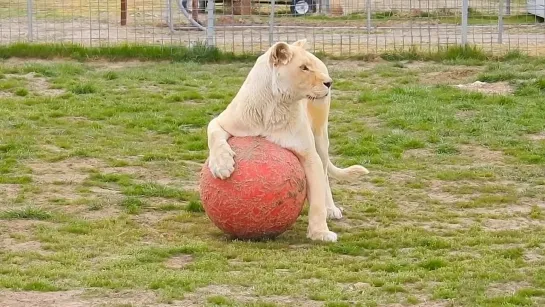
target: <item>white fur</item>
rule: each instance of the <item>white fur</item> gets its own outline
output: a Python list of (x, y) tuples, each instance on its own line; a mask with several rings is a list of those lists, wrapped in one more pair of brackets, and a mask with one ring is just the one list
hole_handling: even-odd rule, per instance
[(327, 68), (322, 61), (304, 49), (305, 39), (289, 45), (283, 42), (276, 43), (264, 54), (259, 57), (234, 99), (220, 115), (212, 120), (208, 125), (209, 169), (216, 178), (227, 179), (235, 169), (234, 154), (227, 141), (230, 136), (261, 136), (285, 148), (292, 150), (298, 157), (304, 168), (308, 184), (307, 197), (310, 205), (307, 237), (313, 240), (336, 241), (338, 235), (328, 230), (327, 217), (337, 219), (342, 218), (342, 212), (334, 203), (328, 177), (328, 173), (335, 178), (347, 180), (356, 180), (361, 176), (369, 173), (367, 169), (359, 165), (353, 165), (344, 169), (334, 166), (329, 159), (328, 118), (331, 98), (330, 88), (325, 84), (332, 81), (328, 74)]

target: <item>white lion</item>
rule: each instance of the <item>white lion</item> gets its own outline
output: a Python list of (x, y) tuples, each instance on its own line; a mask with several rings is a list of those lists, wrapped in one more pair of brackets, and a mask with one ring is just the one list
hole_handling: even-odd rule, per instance
[(326, 218), (340, 219), (342, 215), (341, 210), (335, 206), (327, 174), (335, 178), (347, 180), (354, 180), (370, 172), (362, 165), (353, 165), (344, 169), (334, 166), (329, 159), (328, 119), (331, 97), (332, 80), (324, 63), (305, 49), (306, 40), (300, 40), (290, 45), (284, 42), (277, 42), (258, 58), (236, 96), (223, 112), (209, 123), (207, 132), (209, 153), (208, 167), (215, 178), (226, 179), (233, 173), (235, 165), (234, 153), (227, 141), (229, 137), (260, 136), (294, 152), (303, 165), (308, 185), (307, 194), (309, 206), (307, 238), (318, 240), (335, 242), (338, 236), (329, 230)]

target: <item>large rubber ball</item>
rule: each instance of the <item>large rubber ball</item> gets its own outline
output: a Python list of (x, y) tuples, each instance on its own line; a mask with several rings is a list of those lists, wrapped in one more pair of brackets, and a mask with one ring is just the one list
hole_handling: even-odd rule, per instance
[(276, 237), (290, 228), (296, 221), (302, 210), (306, 197), (307, 183), (303, 167), (294, 153), (261, 137), (232, 137), (227, 141), (235, 153), (235, 170), (228, 179), (213, 178), (206, 162), (201, 171), (200, 178), (200, 194), (203, 207), (207, 215), (214, 224), (225, 233), (234, 238), (243, 239), (268, 239)]

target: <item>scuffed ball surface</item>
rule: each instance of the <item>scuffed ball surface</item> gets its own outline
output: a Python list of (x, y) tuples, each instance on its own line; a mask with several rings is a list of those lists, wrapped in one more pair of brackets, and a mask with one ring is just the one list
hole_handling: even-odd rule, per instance
[(214, 178), (205, 163), (200, 173), (200, 194), (203, 207), (207, 215), (216, 226), (227, 234), (240, 239), (256, 239), (273, 238), (283, 233), (295, 223), (302, 210), (306, 196), (307, 184), (303, 168), (294, 153), (260, 137), (231, 137), (228, 142), (235, 153), (235, 169), (232, 175), (224, 180)]

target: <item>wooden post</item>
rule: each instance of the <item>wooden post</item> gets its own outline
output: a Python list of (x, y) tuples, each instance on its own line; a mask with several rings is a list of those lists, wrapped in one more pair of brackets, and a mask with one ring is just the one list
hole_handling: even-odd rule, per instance
[(121, 0), (121, 25), (124, 26), (126, 25), (127, 21), (127, 0)]
[(339, 16), (343, 15), (343, 8), (340, 0), (331, 0), (330, 3), (330, 13), (334, 16)]
[(192, 0), (192, 19), (198, 22), (199, 17), (198, 12), (198, 7), (199, 1), (197, 0)]

